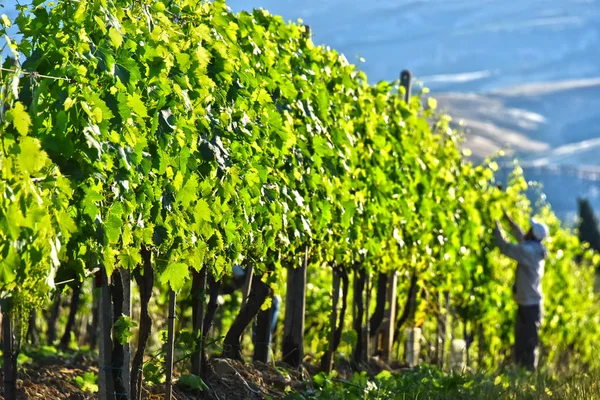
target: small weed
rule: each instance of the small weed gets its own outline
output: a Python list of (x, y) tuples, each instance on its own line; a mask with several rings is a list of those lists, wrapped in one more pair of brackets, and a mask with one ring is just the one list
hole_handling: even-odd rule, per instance
[(355, 374), (351, 381), (342, 380), (329, 377), (324, 374), (315, 375), (314, 380), (318, 390), (314, 393), (290, 394), (285, 400), (306, 400), (310, 399), (323, 400), (350, 399), (373, 400), (391, 399), (395, 400), (424, 399), (440, 400), (469, 399), (509, 399), (513, 400), (562, 399), (579, 399), (600, 400), (600, 378), (593, 374), (579, 374), (572, 376), (550, 376), (543, 373), (535, 374), (514, 371), (489, 375), (483, 374), (445, 374), (433, 367), (421, 366), (403, 374), (382, 373), (372, 380), (367, 378), (365, 374)]
[(98, 378), (96, 374), (92, 372), (87, 372), (82, 375), (78, 376), (73, 379), (74, 382), (82, 391), (90, 393), (98, 393), (98, 386), (97, 382)]

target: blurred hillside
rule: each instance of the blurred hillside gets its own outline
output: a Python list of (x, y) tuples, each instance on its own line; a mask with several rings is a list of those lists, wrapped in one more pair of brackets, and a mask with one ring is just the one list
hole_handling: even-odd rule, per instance
[[(469, 131), (467, 146), (472, 148), (475, 159), (480, 159), (507, 145), (525, 167), (526, 178), (540, 181), (544, 185), (547, 199), (564, 220), (576, 214), (578, 196), (589, 197), (595, 210), (600, 210), (600, 25), (600, 0), (570, 0), (558, 1), (536, 0), (507, 1), (503, 0), (375, 0), (367, 2), (354, 0), (230, 0), (228, 4), (236, 11), (262, 7), (289, 20), (301, 19), (312, 27), (314, 42), (328, 45), (344, 53), (350, 62), (359, 63), (372, 81), (396, 79), (402, 69), (410, 69), (415, 77), (431, 90), (432, 95)], [(364, 57), (366, 62), (360, 63), (359, 57)]]
[(473, 158), (478, 161), (501, 148), (508, 149), (509, 159), (517, 158), (525, 170), (527, 179), (539, 181), (543, 186), (548, 200), (563, 219), (569, 219), (575, 215), (576, 209), (575, 197), (588, 197), (595, 209), (600, 209), (600, 112), (600, 79), (583, 79), (552, 83), (523, 85), (482, 94), (452, 92), (435, 94), (441, 107), (453, 116), (455, 122), (468, 132), (465, 146), (473, 150)]

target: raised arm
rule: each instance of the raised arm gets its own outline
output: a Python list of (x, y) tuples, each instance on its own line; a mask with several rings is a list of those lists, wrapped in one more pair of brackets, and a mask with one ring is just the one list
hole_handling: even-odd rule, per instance
[(497, 220), (496, 222), (496, 226), (494, 230), (495, 240), (496, 243), (502, 253), (507, 256), (518, 262), (524, 261), (527, 257), (527, 253), (523, 246), (519, 244), (515, 244), (505, 241), (500, 224)]
[(521, 244), (525, 242), (525, 233), (512, 218), (507, 214), (506, 210), (504, 210), (504, 216), (505, 218), (509, 223), (511, 227), (511, 230), (515, 238), (519, 244)]

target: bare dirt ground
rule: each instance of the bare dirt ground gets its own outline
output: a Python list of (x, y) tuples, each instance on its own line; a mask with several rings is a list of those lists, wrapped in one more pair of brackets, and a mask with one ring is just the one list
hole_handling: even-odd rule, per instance
[[(211, 393), (202, 397), (199, 393), (176, 384), (172, 398), (179, 400), (187, 400), (203, 398), (224, 400), (277, 399), (283, 398), (288, 391), (300, 391), (308, 389), (310, 385), (310, 375), (306, 369), (297, 370), (260, 363), (244, 363), (237, 361), (214, 359), (212, 363), (215, 373), (206, 383)], [(99, 372), (95, 361), (92, 357), (79, 355), (69, 359), (50, 357), (38, 360), (21, 368), (18, 379), (18, 399), (42, 399), (47, 400), (62, 399), (85, 400), (98, 398), (97, 394), (85, 392), (74, 383), (74, 379), (86, 372)], [(149, 400), (164, 399), (165, 385), (144, 386), (143, 398)], [(0, 372), (0, 393), (3, 392), (2, 376)]]
[[(319, 372), (317, 367), (309, 364), (299, 369), (294, 369), (282, 363), (268, 364), (258, 362), (250, 363), (214, 358), (210, 361), (214, 372), (206, 381), (209, 391), (203, 392), (192, 390), (177, 383), (174, 385), (173, 400), (184, 400), (206, 399), (215, 400), (243, 400), (282, 399), (290, 392), (313, 392), (312, 376)], [(98, 373), (97, 360), (91, 355), (77, 354), (69, 358), (54, 356), (44, 357), (20, 367), (17, 384), (18, 388), (18, 400), (42, 399), (46, 400), (65, 399), (80, 400), (97, 399), (98, 395), (83, 390), (74, 382), (75, 378), (87, 372)], [(163, 400), (165, 393), (165, 385), (144, 385), (142, 398), (146, 400)], [(361, 366), (371, 377), (384, 370), (392, 370), (389, 366), (373, 358), (368, 365)], [(349, 379), (354, 371), (348, 362), (337, 362), (336, 369), (340, 378)], [(0, 370), (0, 393), (3, 393), (3, 377)], [(397, 364), (395, 372), (400, 372), (404, 369)], [(179, 374), (175, 373), (175, 382)], [(0, 394), (0, 400), (4, 399)]]

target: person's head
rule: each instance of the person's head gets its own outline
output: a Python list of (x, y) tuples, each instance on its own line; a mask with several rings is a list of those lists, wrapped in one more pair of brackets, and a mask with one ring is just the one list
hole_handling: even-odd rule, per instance
[(530, 224), (531, 226), (525, 237), (526, 240), (542, 241), (547, 237), (549, 232), (548, 227), (544, 224), (538, 221), (534, 218), (530, 218)]

